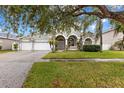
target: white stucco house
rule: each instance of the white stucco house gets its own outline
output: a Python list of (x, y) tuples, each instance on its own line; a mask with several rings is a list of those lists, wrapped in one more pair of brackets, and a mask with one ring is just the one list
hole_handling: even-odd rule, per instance
[[(19, 50), (51, 50), (50, 47), (49, 43), (48, 42), (52, 35), (50, 34), (45, 34), (41, 35), (37, 33), (37, 35), (36, 33), (33, 37), (27, 36), (29, 37), (23, 37), (20, 42), (19, 45)], [(61, 32), (55, 35), (55, 37), (57, 41), (57, 49), (59, 50), (63, 50), (67, 47), (65, 46), (69, 46), (68, 49), (72, 50), (76, 50), (77, 48), (77, 41), (79, 40), (82, 33), (81, 32), (73, 31), (71, 33)], [(113, 44), (117, 41), (122, 40), (123, 34), (121, 33), (117, 34), (119, 35), (114, 36), (114, 30), (109, 30), (111, 31), (104, 32), (103, 35), (103, 50), (109, 50)], [(95, 37), (94, 33), (88, 32), (87, 35), (82, 36), (82, 40), (83, 44), (99, 44), (99, 39), (96, 43), (95, 41)]]
[[(32, 38), (29, 34), (29, 36), (21, 37), (20, 39), (16, 37), (16, 35), (9, 34), (9, 35), (6, 33), (0, 32), (0, 46), (2, 46), (2, 50), (8, 50), (13, 49), (13, 44), (18, 43), (19, 47), (18, 46), (18, 50), (51, 50), (50, 46), (48, 42), (52, 36), (51, 34), (42, 34), (42, 35), (38, 33), (34, 34), (34, 35)], [(58, 50), (64, 50), (68, 45), (68, 50), (77, 50), (77, 40), (78, 42), (82, 34), (82, 43), (85, 44), (99, 44), (99, 39), (96, 43), (95, 41), (95, 37), (94, 33), (89, 32), (85, 35), (84, 36), (81, 32), (75, 31), (70, 32), (72, 33), (60, 32), (55, 35), (55, 37), (57, 41), (57, 46), (56, 46)], [(114, 43), (118, 41), (122, 40), (123, 36), (123, 33), (120, 33), (116, 35), (114, 35), (115, 30), (111, 30), (106, 32), (105, 32), (101, 35), (103, 35), (103, 50), (109, 50)]]
[[(28, 36), (30, 37), (24, 37), (21, 41), (20, 46), (20, 50), (51, 50), (50, 47), (49, 42), (48, 44), (49, 39), (53, 36), (50, 34), (45, 34), (43, 35), (37, 34), (32, 37)], [(62, 32), (55, 35), (57, 41), (58, 41), (57, 45), (57, 49), (60, 50), (64, 50), (67, 45), (71, 45), (70, 46), (69, 48), (72, 49), (77, 49), (77, 42), (80, 38), (81, 33), (80, 32), (72, 31), (71, 33), (67, 34), (66, 32)], [(87, 43), (85, 42), (89, 41), (91, 42), (91, 44), (95, 44), (94, 41), (94, 36), (93, 34), (89, 32), (89, 34), (88, 34), (84, 37), (83, 38), (83, 43)]]

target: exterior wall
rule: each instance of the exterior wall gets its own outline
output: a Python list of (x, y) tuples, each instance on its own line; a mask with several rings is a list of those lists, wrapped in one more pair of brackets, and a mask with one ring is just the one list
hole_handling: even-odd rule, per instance
[[(114, 35), (115, 30), (114, 32), (114, 30), (110, 30), (110, 31), (103, 33), (102, 37), (103, 35), (103, 50), (109, 50), (113, 44), (117, 41), (122, 40), (123, 34), (121, 33), (116, 34), (118, 35)], [(99, 39), (97, 43), (98, 45), (99, 43)]]
[(17, 41), (12, 39), (0, 38), (0, 45), (2, 45), (2, 50), (11, 50), (12, 49), (12, 45), (14, 42), (18, 42)]

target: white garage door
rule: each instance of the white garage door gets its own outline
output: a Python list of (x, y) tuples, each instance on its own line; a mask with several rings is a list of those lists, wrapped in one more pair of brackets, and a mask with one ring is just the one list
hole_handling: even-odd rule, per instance
[(32, 50), (32, 43), (27, 43), (29, 42), (25, 43), (21, 43), (21, 50)]
[(50, 46), (49, 43), (35, 43), (34, 46), (34, 50), (50, 50)]
[(36, 43), (35, 41), (34, 45), (34, 49), (32, 49), (33, 47), (32, 48), (32, 43), (28, 42), (24, 43), (26, 42), (22, 42), (21, 45), (21, 50), (50, 50), (50, 48), (49, 43), (43, 42)]

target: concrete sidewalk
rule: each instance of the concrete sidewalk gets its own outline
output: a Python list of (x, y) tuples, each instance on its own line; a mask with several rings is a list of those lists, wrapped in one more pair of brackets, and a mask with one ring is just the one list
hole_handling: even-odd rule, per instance
[(90, 62), (88, 61), (97, 62), (124, 62), (124, 58), (122, 59), (117, 58), (113, 59), (108, 59), (94, 58), (88, 58), (84, 59), (46, 59), (50, 61), (64, 62), (78, 62), (87, 61)]

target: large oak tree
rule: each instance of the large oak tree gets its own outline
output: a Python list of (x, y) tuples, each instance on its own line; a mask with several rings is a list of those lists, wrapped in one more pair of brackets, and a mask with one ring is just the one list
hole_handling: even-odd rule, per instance
[[(41, 30), (46, 30), (61, 29), (66, 29), (66, 30), (72, 27), (77, 29), (79, 25), (78, 25), (81, 19), (79, 21), (79, 17), (82, 16), (89, 15), (89, 18), (91, 15), (96, 16), (102, 19), (107, 18), (115, 20), (123, 24), (124, 24), (124, 11), (110, 11), (116, 6), (109, 7), (111, 6), (99, 5), (78, 5), (76, 6), (1, 6), (1, 8), (0, 9), (7, 22), (9, 22), (14, 29), (15, 31), (19, 28), (18, 27), (20, 21), (20, 17), (22, 17), (22, 20), (23, 24), (28, 24), (32, 27), (36, 26), (35, 27)], [(84, 9), (87, 7), (92, 7), (92, 11), (88, 12)], [(123, 6), (122, 7), (123, 9)]]

